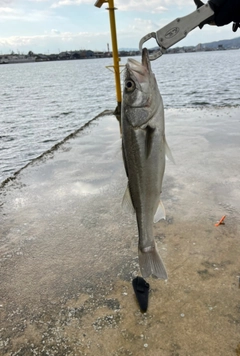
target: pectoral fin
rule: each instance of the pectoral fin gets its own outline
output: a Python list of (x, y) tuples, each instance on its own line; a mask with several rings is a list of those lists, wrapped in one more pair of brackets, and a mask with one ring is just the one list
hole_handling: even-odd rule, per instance
[(155, 223), (162, 219), (166, 220), (164, 219), (166, 219), (166, 215), (164, 206), (161, 200), (160, 200), (157, 210), (154, 216), (153, 222)]
[(172, 154), (170, 149), (167, 143), (166, 138), (164, 138), (165, 150), (165, 154), (168, 159), (173, 163), (175, 164), (175, 161)]

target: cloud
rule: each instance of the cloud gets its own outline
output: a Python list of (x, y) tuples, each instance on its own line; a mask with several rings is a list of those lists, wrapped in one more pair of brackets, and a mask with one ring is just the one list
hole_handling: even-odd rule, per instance
[[(192, 0), (161, 0), (163, 1), (157, 0), (143, 0), (140, 2), (136, 0), (115, 0), (115, 6), (121, 11), (137, 11), (155, 13), (160, 13), (164, 12), (171, 6), (182, 7), (190, 5), (194, 5)], [(59, 0), (52, 3), (51, 8), (56, 8), (64, 6), (70, 6), (85, 4), (93, 5), (95, 0)], [(103, 5), (107, 6), (107, 3)]]
[(192, 6), (193, 11), (195, 6), (192, 0), (143, 0), (140, 2), (136, 0), (115, 0), (115, 4), (117, 8), (121, 11), (136, 11), (140, 12), (157, 13), (162, 13), (167, 11), (170, 7), (173, 8), (180, 8)]
[(55, 1), (51, 6), (51, 8), (55, 8), (64, 6), (77, 5), (85, 4), (89, 4), (93, 5), (93, 1), (91, 0), (62, 0), (58, 1)]
[[(0, 8), (5, 7), (12, 3), (14, 1), (12, 0), (0, 0)], [(2, 9), (1, 10), (2, 12)]]
[(50, 21), (54, 18), (59, 20), (64, 18), (63, 17), (55, 15), (50, 11), (52, 10), (42, 10), (20, 9), (16, 8), (16, 9), (8, 7), (2, 7), (0, 13), (0, 20), (3, 21), (13, 20), (23, 22), (39, 22)]
[(2, 7), (1, 10), (1, 15), (10, 14), (15, 12), (17, 11), (9, 7)]
[(55, 34), (56, 35), (60, 34), (60, 31), (56, 30), (57, 29), (52, 29), (51, 32), (51, 34)]
[(95, 50), (103, 50), (99, 45), (99, 38), (106, 43), (109, 41), (109, 33), (100, 33), (80, 32), (76, 33), (68, 32), (61, 32), (53, 28), (52, 30), (41, 35), (23, 36), (16, 36), (4, 37), (0, 38), (0, 45), (4, 51), (14, 50), (15, 52), (18, 48), (22, 52), (26, 53), (30, 50), (36, 53), (45, 53), (49, 50), (54, 53), (58, 51), (69, 50), (90, 49)]
[(167, 6), (163, 5), (163, 0), (161, 3), (157, 0), (153, 0), (147, 1), (149, 0), (144, 0), (139, 3), (139, 1), (133, 0), (129, 1), (125, 0), (122, 1), (118, 0), (115, 3), (116, 7), (121, 11), (129, 11), (154, 12), (159, 13), (163, 12), (167, 10)]
[(22, 10), (18, 9), (16, 9), (8, 7), (2, 7), (0, 11), (0, 18), (2, 21), (5, 20), (19, 20), (23, 19), (24, 12)]
[(148, 19), (149, 20), (139, 18), (135, 18), (133, 22), (134, 23), (129, 24), (128, 28), (124, 30), (126, 33), (135, 32), (135, 34), (142, 33), (142, 32), (144, 28), (144, 32), (152, 32), (156, 30), (159, 26), (159, 25), (154, 22), (153, 21)]
[(138, 11), (152, 13), (162, 13), (166, 11), (171, 7), (172, 8), (178, 8), (187, 7), (190, 5), (194, 6), (193, 1), (191, 0), (142, 0), (140, 4), (139, 1), (135, 0), (115, 0), (115, 4), (118, 9), (122, 11)]

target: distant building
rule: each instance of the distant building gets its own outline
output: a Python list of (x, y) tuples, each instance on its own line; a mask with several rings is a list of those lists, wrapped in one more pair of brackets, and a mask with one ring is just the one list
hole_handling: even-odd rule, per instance
[(204, 49), (203, 45), (200, 43), (196, 46), (196, 51), (203, 51)]

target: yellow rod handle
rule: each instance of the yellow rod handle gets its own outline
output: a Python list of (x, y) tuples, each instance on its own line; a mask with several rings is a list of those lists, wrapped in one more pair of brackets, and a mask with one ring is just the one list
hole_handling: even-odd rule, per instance
[(108, 10), (109, 10), (110, 25), (112, 41), (112, 47), (114, 68), (115, 78), (116, 92), (116, 96), (118, 104), (119, 106), (121, 103), (121, 90), (120, 75), (119, 64), (120, 58), (119, 60), (118, 52), (117, 37), (116, 32), (115, 15), (114, 0), (108, 0), (109, 6)]

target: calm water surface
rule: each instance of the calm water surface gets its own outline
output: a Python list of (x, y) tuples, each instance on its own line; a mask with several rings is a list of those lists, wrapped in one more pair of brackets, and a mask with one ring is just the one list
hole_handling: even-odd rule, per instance
[[(112, 64), (112, 59), (100, 59), (69, 61), (0, 65), (0, 90), (1, 96), (0, 103), (0, 183), (29, 162), (47, 150), (83, 125), (105, 109), (114, 109), (116, 105), (114, 75), (104, 67)], [(165, 108), (177, 108), (203, 106), (231, 106), (240, 105), (240, 50), (228, 51), (165, 55), (151, 64), (156, 76), (163, 99)], [(128, 58), (122, 58), (121, 64), (125, 64)], [(140, 61), (140, 56), (134, 58)]]

